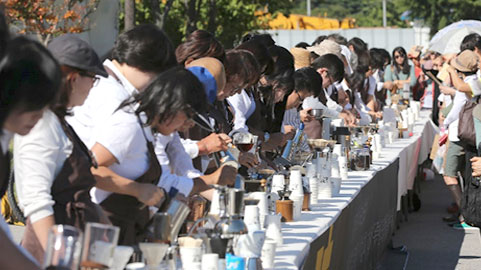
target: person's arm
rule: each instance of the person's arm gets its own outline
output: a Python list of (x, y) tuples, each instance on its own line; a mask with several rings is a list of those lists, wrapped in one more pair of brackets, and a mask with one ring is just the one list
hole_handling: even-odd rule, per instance
[(384, 82), (392, 82), (394, 81), (393, 77), (391, 65), (390, 64), (386, 67), (384, 75)]
[(462, 96), (457, 96), (460, 94), (464, 95), (464, 93), (457, 92), (454, 98), (453, 102), (454, 102), (452, 107), (445, 119), (443, 123), (446, 128), (453, 122), (458, 119), (459, 119), (459, 115), (465, 103), (465, 99), (462, 98)]
[(409, 78), (405, 81), (410, 84), (410, 87), (414, 87), (415, 86), (418, 79), (415, 74), (415, 69), (414, 65), (410, 65), (410, 73)]
[(40, 270), (41, 268), (37, 263), (30, 258), (26, 256), (24, 252), (21, 251), (19, 246), (12, 241), (4, 230), (0, 229), (0, 243), (2, 246), (2, 252), (0, 252), (0, 264), (2, 269), (7, 270), (16, 270), (20, 269), (25, 270)]
[(234, 112), (234, 125), (233, 130), (235, 131), (237, 130), (246, 132), (250, 131), (246, 123), (247, 119), (246, 114), (249, 109), (249, 107), (245, 99), (249, 98), (247, 92), (244, 90), (242, 90), (241, 93), (233, 95), (233, 96), (227, 98), (228, 103), (232, 108)]
[(449, 71), (451, 81), (454, 87), (455, 88), (459, 91), (470, 94), (472, 94), (472, 91), (470, 86), (465, 81), (458, 76), (457, 71), (451, 66), (448, 67), (448, 73)]
[(117, 159), (109, 150), (97, 142), (91, 149), (95, 156), (98, 164), (98, 168), (92, 168), (91, 171), (97, 181), (96, 187), (110, 192), (132, 196), (137, 198), (141, 202), (149, 206), (154, 206), (158, 204), (164, 196), (164, 194), (161, 189), (151, 184), (141, 183), (128, 179), (117, 174), (108, 167), (117, 162)]
[(16, 135), (14, 139), (14, 170), (16, 183), (17, 193), (20, 205), (23, 209), (25, 216), (29, 218), (35, 233), (43, 249), (46, 249), (47, 243), (48, 231), (55, 223), (53, 206), (55, 203), (51, 194), (51, 187), (61, 167), (72, 150), (72, 145), (64, 133), (56, 116), (51, 111), (46, 111), (42, 118), (28, 135), (24, 136)]

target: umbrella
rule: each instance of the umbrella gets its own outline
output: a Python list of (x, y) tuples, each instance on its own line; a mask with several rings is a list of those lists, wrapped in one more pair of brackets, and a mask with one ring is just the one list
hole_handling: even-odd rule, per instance
[(463, 39), (466, 36), (473, 33), (477, 33), (481, 35), (481, 21), (473, 20), (464, 20), (451, 24), (445, 27), (436, 33), (431, 40), (429, 44), (429, 50), (436, 51), (443, 54), (450, 53), (458, 53), (460, 50), (460, 46)]

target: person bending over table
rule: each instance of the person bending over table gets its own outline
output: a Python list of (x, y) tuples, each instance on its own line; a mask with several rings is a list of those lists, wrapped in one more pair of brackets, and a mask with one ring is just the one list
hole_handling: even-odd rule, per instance
[(153, 144), (154, 134), (157, 132), (167, 136), (181, 127), (195, 115), (205, 111), (206, 97), (199, 80), (190, 72), (182, 67), (175, 67), (160, 74), (146, 89), (123, 102), (118, 110), (104, 122), (92, 150), (97, 159), (99, 169), (93, 169), (93, 174), (99, 179), (96, 187), (92, 189), (93, 201), (101, 205), (114, 225), (119, 226), (121, 230), (119, 243), (123, 245), (132, 245), (144, 240), (144, 230), (149, 220), (149, 209), (144, 205), (160, 207), (166, 196), (160, 188), (152, 188), (139, 195), (137, 186), (144, 184), (157, 185), (161, 178), (162, 170), (155, 153)]
[[(0, 123), (2, 128), (0, 132), (0, 196), (4, 195), (7, 189), (10, 173), (10, 162), (8, 150), (10, 140), (14, 134), (26, 135), (31, 131), (42, 116), (44, 110), (55, 98), (61, 83), (61, 72), (57, 63), (49, 51), (41, 44), (21, 36), (17, 37), (10, 41), (5, 33), (6, 25), (3, 19), (3, 15), (0, 11), (0, 33), (4, 33), (0, 39), (0, 51), (5, 53), (0, 68), (0, 112)], [(17, 245), (14, 241), (7, 224), (2, 216), (0, 220), (0, 243), (2, 247), (0, 254), (0, 264), (2, 269), (12, 270), (21, 269), (40, 269), (35, 259), (25, 250)]]
[(61, 65), (63, 83), (56, 101), (44, 112), (41, 120), (29, 134), (24, 136), (16, 135), (14, 141), (14, 161), (16, 188), (20, 204), (27, 219), (27, 225), (23, 237), (22, 244), (42, 265), (46, 248), (49, 229), (55, 224), (65, 224), (74, 226), (83, 231), (85, 226), (86, 222), (98, 222), (109, 223), (101, 208), (90, 200), (89, 190), (97, 183), (89, 169), (96, 164), (89, 151), (65, 120), (71, 108), (80, 105), (84, 102), (98, 75), (107, 77), (107, 73), (104, 69), (97, 55), (88, 43), (71, 34), (66, 34), (51, 41), (48, 48)]

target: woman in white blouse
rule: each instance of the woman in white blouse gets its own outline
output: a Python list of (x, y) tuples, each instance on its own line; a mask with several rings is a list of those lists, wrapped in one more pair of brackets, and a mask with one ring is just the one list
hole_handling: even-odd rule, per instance
[[(159, 207), (162, 203), (165, 196), (160, 188), (151, 188), (148, 193), (139, 193), (139, 186), (143, 184), (157, 185), (161, 175), (161, 167), (157, 159), (153, 146), (154, 132), (158, 132), (166, 136), (181, 128), (194, 114), (204, 112), (207, 101), (203, 86), (192, 73), (181, 67), (175, 67), (162, 73), (144, 90), (122, 104), (120, 108), (104, 122), (92, 150), (96, 157), (99, 167), (92, 172), (99, 179), (96, 188), (92, 189), (92, 199), (106, 211), (112, 223), (121, 229), (119, 244), (130, 245), (143, 241), (143, 232), (149, 220), (149, 210), (145, 205)], [(196, 193), (199, 187), (195, 186), (192, 192)]]
[(101, 209), (90, 200), (89, 191), (96, 183), (90, 169), (94, 163), (88, 150), (65, 120), (70, 108), (83, 104), (93, 84), (97, 79), (96, 75), (108, 76), (98, 57), (89, 44), (75, 36), (68, 34), (52, 40), (48, 47), (61, 65), (63, 84), (55, 102), (51, 104), (49, 109), (45, 110), (42, 118), (32, 131), (26, 136), (16, 135), (14, 141), (14, 162), (16, 186), (20, 205), (27, 219), (27, 225), (22, 244), (41, 264), (44, 258), (44, 252), (46, 248), (49, 229), (55, 224), (66, 224), (75, 226), (82, 230), (86, 222), (108, 222)]
[[(6, 53), (0, 65), (0, 112), (0, 123), (2, 128), (0, 132), (1, 149), (0, 154), (0, 197), (4, 194), (7, 189), (10, 165), (8, 147), (13, 134), (27, 135), (41, 118), (44, 109), (54, 98), (58, 91), (61, 79), (59, 66), (45, 47), (41, 44), (23, 37), (17, 37), (10, 41), (7, 35), (0, 34), (0, 54)], [(40, 268), (30, 254), (16, 244), (3, 217), (0, 217), (0, 245), (2, 245), (2, 252), (0, 252), (0, 264), (2, 269), (36, 269)], [(0, 33), (5, 33), (6, 25), (3, 19), (3, 15), (0, 11)], [(8, 41), (8, 48), (4, 49)]]

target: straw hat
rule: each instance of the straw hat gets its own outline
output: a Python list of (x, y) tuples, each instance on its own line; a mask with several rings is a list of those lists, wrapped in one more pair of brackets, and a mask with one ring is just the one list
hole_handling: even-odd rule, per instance
[(310, 58), (310, 52), (307, 50), (303, 48), (299, 48), (296, 47), (292, 48), (291, 47), (290, 51), (294, 58), (295, 64), (294, 62), (295, 68), (296, 70), (301, 68), (310, 66), (311, 63)]

